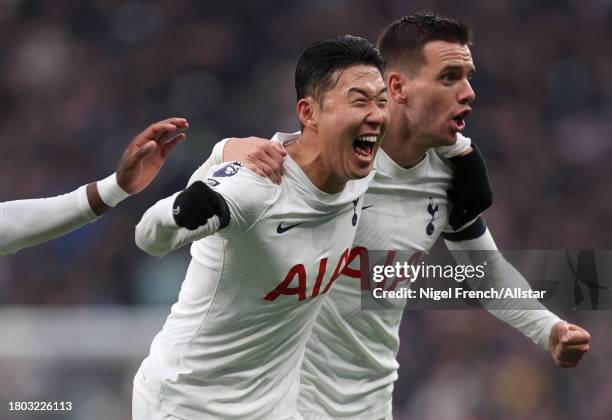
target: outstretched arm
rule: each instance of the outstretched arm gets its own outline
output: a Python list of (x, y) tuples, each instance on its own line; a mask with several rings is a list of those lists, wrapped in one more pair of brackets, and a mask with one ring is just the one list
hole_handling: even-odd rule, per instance
[[(210, 156), (192, 175), (189, 180), (185, 191), (159, 201), (146, 212), (137, 226), (135, 239), (138, 247), (145, 252), (155, 256), (162, 256), (185, 245), (215, 233), (220, 227), (214, 218), (221, 215), (211, 213), (202, 208), (198, 212), (198, 206), (206, 204), (206, 199), (213, 200), (219, 208), (228, 206), (217, 202), (224, 199), (209, 192), (215, 192), (206, 185), (212, 168), (225, 162), (241, 162), (247, 168), (258, 175), (267, 177), (275, 183), (280, 185), (282, 174), (282, 163), (286, 152), (280, 143), (254, 137), (247, 138), (230, 138), (224, 139), (215, 145)], [(199, 214), (199, 220), (189, 228), (184, 224), (179, 223), (171, 213), (176, 207), (175, 202), (180, 195), (182, 201), (186, 197), (192, 197), (179, 207), (190, 214)], [(200, 196), (199, 203), (193, 199)]]
[[(480, 254), (466, 251), (490, 251), (485, 253), (480, 253), (481, 258), (486, 258), (488, 279), (487, 287), (498, 289), (516, 287), (526, 291), (531, 288), (525, 279), (500, 253), (481, 215), (492, 203), (493, 195), (484, 158), (474, 144), (469, 147), (469, 140), (459, 134), (457, 144), (451, 147), (437, 148), (436, 151), (449, 160), (454, 166), (454, 177), (448, 196), (454, 207), (449, 217), (449, 225), (453, 230), (442, 233), (448, 248), (453, 254), (460, 264), (476, 265), (483, 262), (474, 260)], [(589, 349), (590, 337), (587, 331), (576, 325), (567, 323), (548, 310), (536, 299), (518, 304), (509, 299), (495, 303), (495, 309), (486, 308), (496, 317), (518, 330), (549, 352), (558, 367), (575, 367)], [(487, 308), (486, 302), (481, 302)]]
[[(548, 351), (556, 365), (560, 367), (575, 367), (589, 349), (590, 336), (587, 331), (578, 326), (565, 322), (547, 309), (536, 299), (530, 299), (528, 303), (523, 300), (519, 303), (512, 299), (497, 301), (489, 308), (487, 303), (482, 303), (489, 312), (499, 319), (518, 330), (544, 349)], [(529, 290), (530, 286), (523, 276), (501, 255), (489, 231), (484, 225), (484, 221), (479, 218), (476, 223), (482, 223), (483, 233), (468, 240), (469, 233), (465, 233), (468, 237), (461, 238), (461, 233), (455, 235), (452, 240), (444, 240), (450, 251), (464, 251), (453, 253), (460, 264), (483, 264), (481, 258), (485, 259), (487, 264), (486, 276), (487, 282), (486, 286), (500, 290), (507, 288), (519, 288), (523, 290)], [(466, 251), (491, 251), (483, 253), (465, 252)], [(471, 231), (477, 234), (477, 228)]]
[(250, 228), (276, 199), (280, 188), (266, 179), (262, 178), (248, 170), (242, 170), (242, 165), (236, 162), (213, 166), (207, 174), (203, 176), (204, 182), (198, 174), (201, 168), (197, 170), (186, 189), (158, 202), (145, 213), (136, 227), (135, 239), (138, 247), (151, 255), (160, 256), (185, 245), (221, 231), (221, 235), (226, 237), (239, 234)]
[(153, 180), (163, 165), (170, 151), (186, 137), (180, 132), (189, 126), (184, 118), (171, 118), (151, 125), (133, 139), (126, 149), (118, 165), (117, 172), (103, 180), (83, 186), (73, 192), (56, 197), (5, 202), (0, 204), (0, 255), (10, 255), (24, 248), (56, 238), (70, 232), (87, 223), (95, 220), (102, 214), (125, 198), (142, 190)]

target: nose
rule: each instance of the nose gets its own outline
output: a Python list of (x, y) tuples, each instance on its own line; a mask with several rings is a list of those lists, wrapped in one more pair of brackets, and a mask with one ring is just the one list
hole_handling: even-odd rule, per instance
[(466, 79), (459, 93), (458, 100), (460, 103), (465, 105), (469, 104), (475, 100), (476, 96), (474, 91), (471, 86), (470, 82)]
[(388, 118), (388, 110), (386, 106), (380, 106), (376, 103), (372, 103), (366, 116), (365, 120), (367, 123), (378, 127), (384, 124), (384, 123)]

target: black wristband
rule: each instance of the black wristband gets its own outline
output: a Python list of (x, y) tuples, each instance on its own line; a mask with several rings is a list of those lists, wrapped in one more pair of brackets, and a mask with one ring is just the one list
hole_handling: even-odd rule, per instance
[(220, 230), (229, 224), (230, 218), (230, 213), (229, 208), (224, 198), (219, 194), (201, 181), (196, 181), (178, 195), (175, 200), (173, 206), (173, 213), (174, 219), (178, 226), (193, 230), (207, 223), (210, 218), (214, 215), (219, 216)]
[(468, 240), (475, 239), (481, 236), (485, 233), (486, 229), (486, 224), (483, 218), (479, 217), (470, 225), (466, 228), (458, 232), (442, 232), (441, 236), (446, 240), (455, 242)]

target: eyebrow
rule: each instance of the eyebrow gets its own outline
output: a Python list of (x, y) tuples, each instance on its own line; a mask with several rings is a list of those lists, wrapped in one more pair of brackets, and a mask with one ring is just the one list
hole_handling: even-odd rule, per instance
[[(367, 91), (361, 88), (355, 87), (351, 87), (348, 91), (347, 95), (354, 93), (362, 94), (364, 96), (368, 97), (370, 96)], [(385, 86), (374, 96), (379, 96), (387, 91), (387, 87)]]
[[(447, 71), (463, 71), (463, 66), (459, 65), (446, 65), (439, 73), (443, 73)], [(475, 73), (476, 69), (475, 65), (471, 65), (468, 74)]]

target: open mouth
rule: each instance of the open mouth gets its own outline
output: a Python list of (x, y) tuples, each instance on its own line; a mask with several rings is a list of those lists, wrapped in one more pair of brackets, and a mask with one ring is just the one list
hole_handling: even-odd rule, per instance
[(363, 159), (371, 159), (373, 155), (374, 148), (377, 140), (377, 135), (366, 135), (356, 138), (353, 142), (353, 149), (357, 156)]
[(455, 131), (462, 131), (465, 127), (465, 118), (471, 113), (471, 109), (467, 109), (462, 112), (454, 116), (452, 119), (455, 125)]

